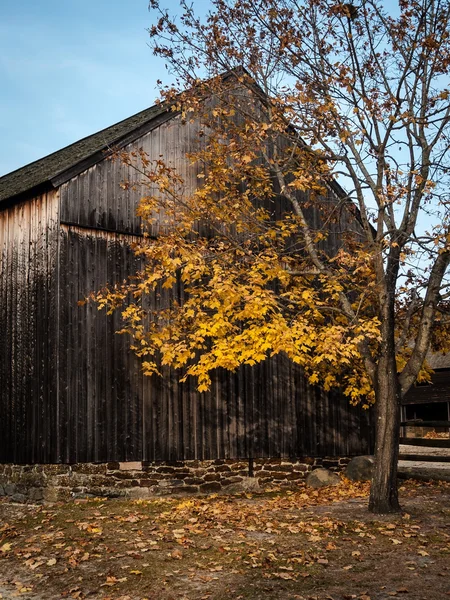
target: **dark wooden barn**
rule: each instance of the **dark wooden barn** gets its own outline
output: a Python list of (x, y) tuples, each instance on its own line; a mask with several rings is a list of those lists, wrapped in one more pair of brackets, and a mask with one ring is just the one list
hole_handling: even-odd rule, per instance
[[(402, 407), (401, 411), (402, 421), (419, 421), (429, 422), (450, 421), (450, 355), (428, 352), (427, 362), (433, 370), (431, 377), (431, 381), (428, 383), (417, 384), (409, 390), (402, 402)], [(413, 435), (422, 434), (428, 431), (449, 431), (448, 427), (441, 427), (437, 426), (425, 428), (419, 432), (417, 427), (410, 432)]]
[(1, 341), (0, 372), (0, 462), (18, 464), (177, 460), (249, 457), (349, 456), (369, 453), (373, 442), (370, 412), (350, 406), (347, 398), (309, 386), (299, 369), (282, 357), (234, 373), (216, 372), (210, 393), (196, 393), (194, 381), (180, 384), (176, 373), (168, 372), (164, 378), (142, 376), (138, 360), (129, 349), (127, 339), (114, 333), (120, 326), (117, 315), (111, 318), (91, 305), (78, 306), (78, 301), (107, 282), (121, 281), (138, 267), (131, 246), (141, 234), (141, 224), (135, 213), (141, 191), (121, 189), (120, 182), (137, 176), (121, 163), (107, 160), (109, 148), (143, 149), (152, 157), (162, 157), (176, 167), (191, 185), (196, 185), (196, 173), (185, 158), (193, 136), (192, 125), (182, 123), (180, 116), (159, 104), (5, 176), (0, 179), (0, 321)]

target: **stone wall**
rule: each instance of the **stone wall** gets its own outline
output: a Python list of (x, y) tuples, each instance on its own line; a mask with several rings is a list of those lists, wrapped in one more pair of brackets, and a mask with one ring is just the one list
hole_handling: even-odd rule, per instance
[(20, 465), (4, 464), (0, 465), (0, 496), (7, 496), (16, 502), (35, 501), (54, 501), (80, 497), (130, 497), (134, 498), (175, 494), (188, 494), (241, 491), (251, 483), (265, 487), (270, 485), (293, 486), (315, 468), (325, 467), (337, 472), (345, 467), (349, 458), (302, 458), (290, 461), (283, 459), (255, 459), (253, 464), (254, 476), (250, 481), (248, 474), (248, 462), (244, 460), (210, 460), (204, 461), (194, 460), (179, 462), (132, 462), (95, 464), (85, 463), (70, 465), (61, 464), (41, 465)]

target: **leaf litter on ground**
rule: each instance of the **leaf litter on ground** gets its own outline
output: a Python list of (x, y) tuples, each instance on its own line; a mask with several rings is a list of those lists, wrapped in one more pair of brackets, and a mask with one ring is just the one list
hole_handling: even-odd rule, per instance
[(284, 598), (336, 598), (380, 599), (400, 595), (410, 599), (427, 597), (420, 588), (436, 589), (435, 579), (440, 578), (440, 587), (449, 574), (450, 536), (445, 530), (450, 520), (448, 505), (450, 486), (409, 482), (402, 485), (402, 498), (409, 511), (398, 516), (376, 517), (366, 511), (368, 485), (343, 480), (342, 485), (316, 490), (300, 485), (294, 490), (273, 490), (268, 493), (120, 501), (100, 499), (43, 506), (0, 504), (3, 524), (0, 529), (0, 577), (10, 589), (8, 593), (33, 598), (119, 598), (168, 600), (178, 598), (197, 600), (202, 597), (215, 598), (276, 598), (282, 593)]

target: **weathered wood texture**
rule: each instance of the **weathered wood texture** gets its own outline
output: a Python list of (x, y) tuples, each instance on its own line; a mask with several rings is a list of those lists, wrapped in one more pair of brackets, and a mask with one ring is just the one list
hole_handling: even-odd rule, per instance
[[(104, 160), (64, 184), (55, 192), (18, 204), (0, 213), (1, 281), (0, 325), (2, 333), (2, 351), (0, 361), (0, 384), (2, 418), (0, 422), (0, 461), (21, 463), (98, 462), (117, 460), (169, 460), (249, 457), (347, 456), (370, 452), (373, 446), (371, 415), (362, 409), (351, 407), (346, 398), (307, 385), (300, 369), (280, 355), (253, 368), (244, 367), (235, 373), (215, 372), (210, 393), (197, 393), (194, 380), (179, 384), (179, 375), (167, 368), (162, 379), (143, 377), (138, 360), (129, 349), (127, 337), (115, 333), (120, 327), (120, 315), (108, 316), (91, 304), (78, 305), (79, 301), (107, 283), (121, 282), (139, 266), (131, 247), (141, 233), (141, 224), (135, 214), (137, 202), (145, 190), (139, 183), (139, 175), (117, 162)], [(184, 176), (187, 188), (197, 185), (197, 166), (188, 165), (184, 154), (195, 145), (195, 125), (182, 126), (179, 118), (167, 121), (127, 147), (131, 150), (142, 147), (153, 159), (162, 156)], [(347, 218), (335, 227), (327, 249), (335, 249), (341, 242), (339, 226), (350, 224)], [(122, 190), (119, 184), (125, 180), (135, 181), (136, 189)], [(287, 207), (275, 206), (276, 217)], [(318, 217), (309, 210), (312, 221)]]
[(244, 368), (235, 373), (220, 371), (215, 374), (210, 392), (198, 394), (193, 380), (181, 385), (178, 373), (166, 369), (163, 378), (142, 376), (138, 359), (128, 349), (128, 338), (114, 332), (120, 328), (120, 315), (108, 316), (91, 304), (79, 306), (77, 301), (107, 282), (119, 282), (138, 267), (127, 236), (61, 225), (61, 263), (65, 265), (60, 277), (60, 335), (62, 339), (59, 364), (61, 460), (67, 462), (118, 460), (175, 460), (254, 456), (258, 457), (338, 455), (358, 454), (369, 450), (371, 440), (369, 415), (361, 409), (350, 407), (346, 399), (307, 385), (300, 370), (281, 357), (266, 362), (255, 368)]
[[(105, 159), (72, 179), (61, 187), (61, 221), (64, 223), (125, 233), (142, 234), (141, 221), (136, 215), (136, 208), (140, 197), (154, 191), (142, 183), (145, 179), (135, 168), (124, 165), (120, 160)], [(197, 186), (198, 165), (190, 165), (185, 153), (193, 150), (196, 144), (196, 132), (199, 125), (188, 123), (182, 125), (180, 117), (174, 117), (127, 146), (125, 149), (130, 152), (142, 150), (152, 159), (158, 160), (162, 157), (168, 166), (175, 168), (178, 174), (183, 177), (187, 193)], [(121, 188), (120, 183), (129, 182), (128, 190)], [(158, 234), (155, 228), (150, 234)]]
[(438, 402), (450, 402), (450, 369), (435, 369), (435, 370), (431, 378), (431, 384), (422, 384), (413, 386), (408, 392), (402, 402), (403, 405), (414, 404), (422, 404)]
[(0, 461), (23, 462), (51, 462), (57, 454), (58, 441), (57, 366), (58, 361), (57, 348), (58, 344), (57, 327), (58, 299), (57, 291), (58, 213), (58, 192), (52, 192), (10, 207), (0, 213), (0, 329), (1, 333), (0, 380), (1, 413), (0, 426)]

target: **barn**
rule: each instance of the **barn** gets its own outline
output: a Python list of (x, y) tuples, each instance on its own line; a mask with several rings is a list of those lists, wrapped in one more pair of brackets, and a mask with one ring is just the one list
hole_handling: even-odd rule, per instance
[(234, 372), (216, 372), (210, 392), (197, 393), (193, 380), (180, 384), (178, 373), (168, 370), (163, 377), (145, 377), (125, 337), (115, 333), (120, 327), (119, 316), (108, 316), (90, 304), (80, 306), (79, 301), (108, 282), (122, 281), (139, 266), (131, 248), (143, 233), (136, 210), (141, 188), (121, 189), (120, 182), (135, 177), (128, 166), (108, 159), (112, 148), (143, 149), (151, 158), (160, 156), (178, 168), (189, 185), (196, 185), (197, 175), (186, 159), (196, 128), (161, 103), (0, 178), (0, 329), (1, 333), (0, 384), (0, 494), (9, 481), (9, 493), (40, 498), (50, 484), (64, 494), (99, 493), (112, 488), (123, 494), (139, 486), (142, 491), (215, 491), (250, 474), (284, 483), (300, 478), (315, 465), (324, 464), (338, 468), (350, 456), (370, 453), (374, 441), (371, 412), (349, 405), (348, 399), (307, 384), (300, 369), (281, 356)]

